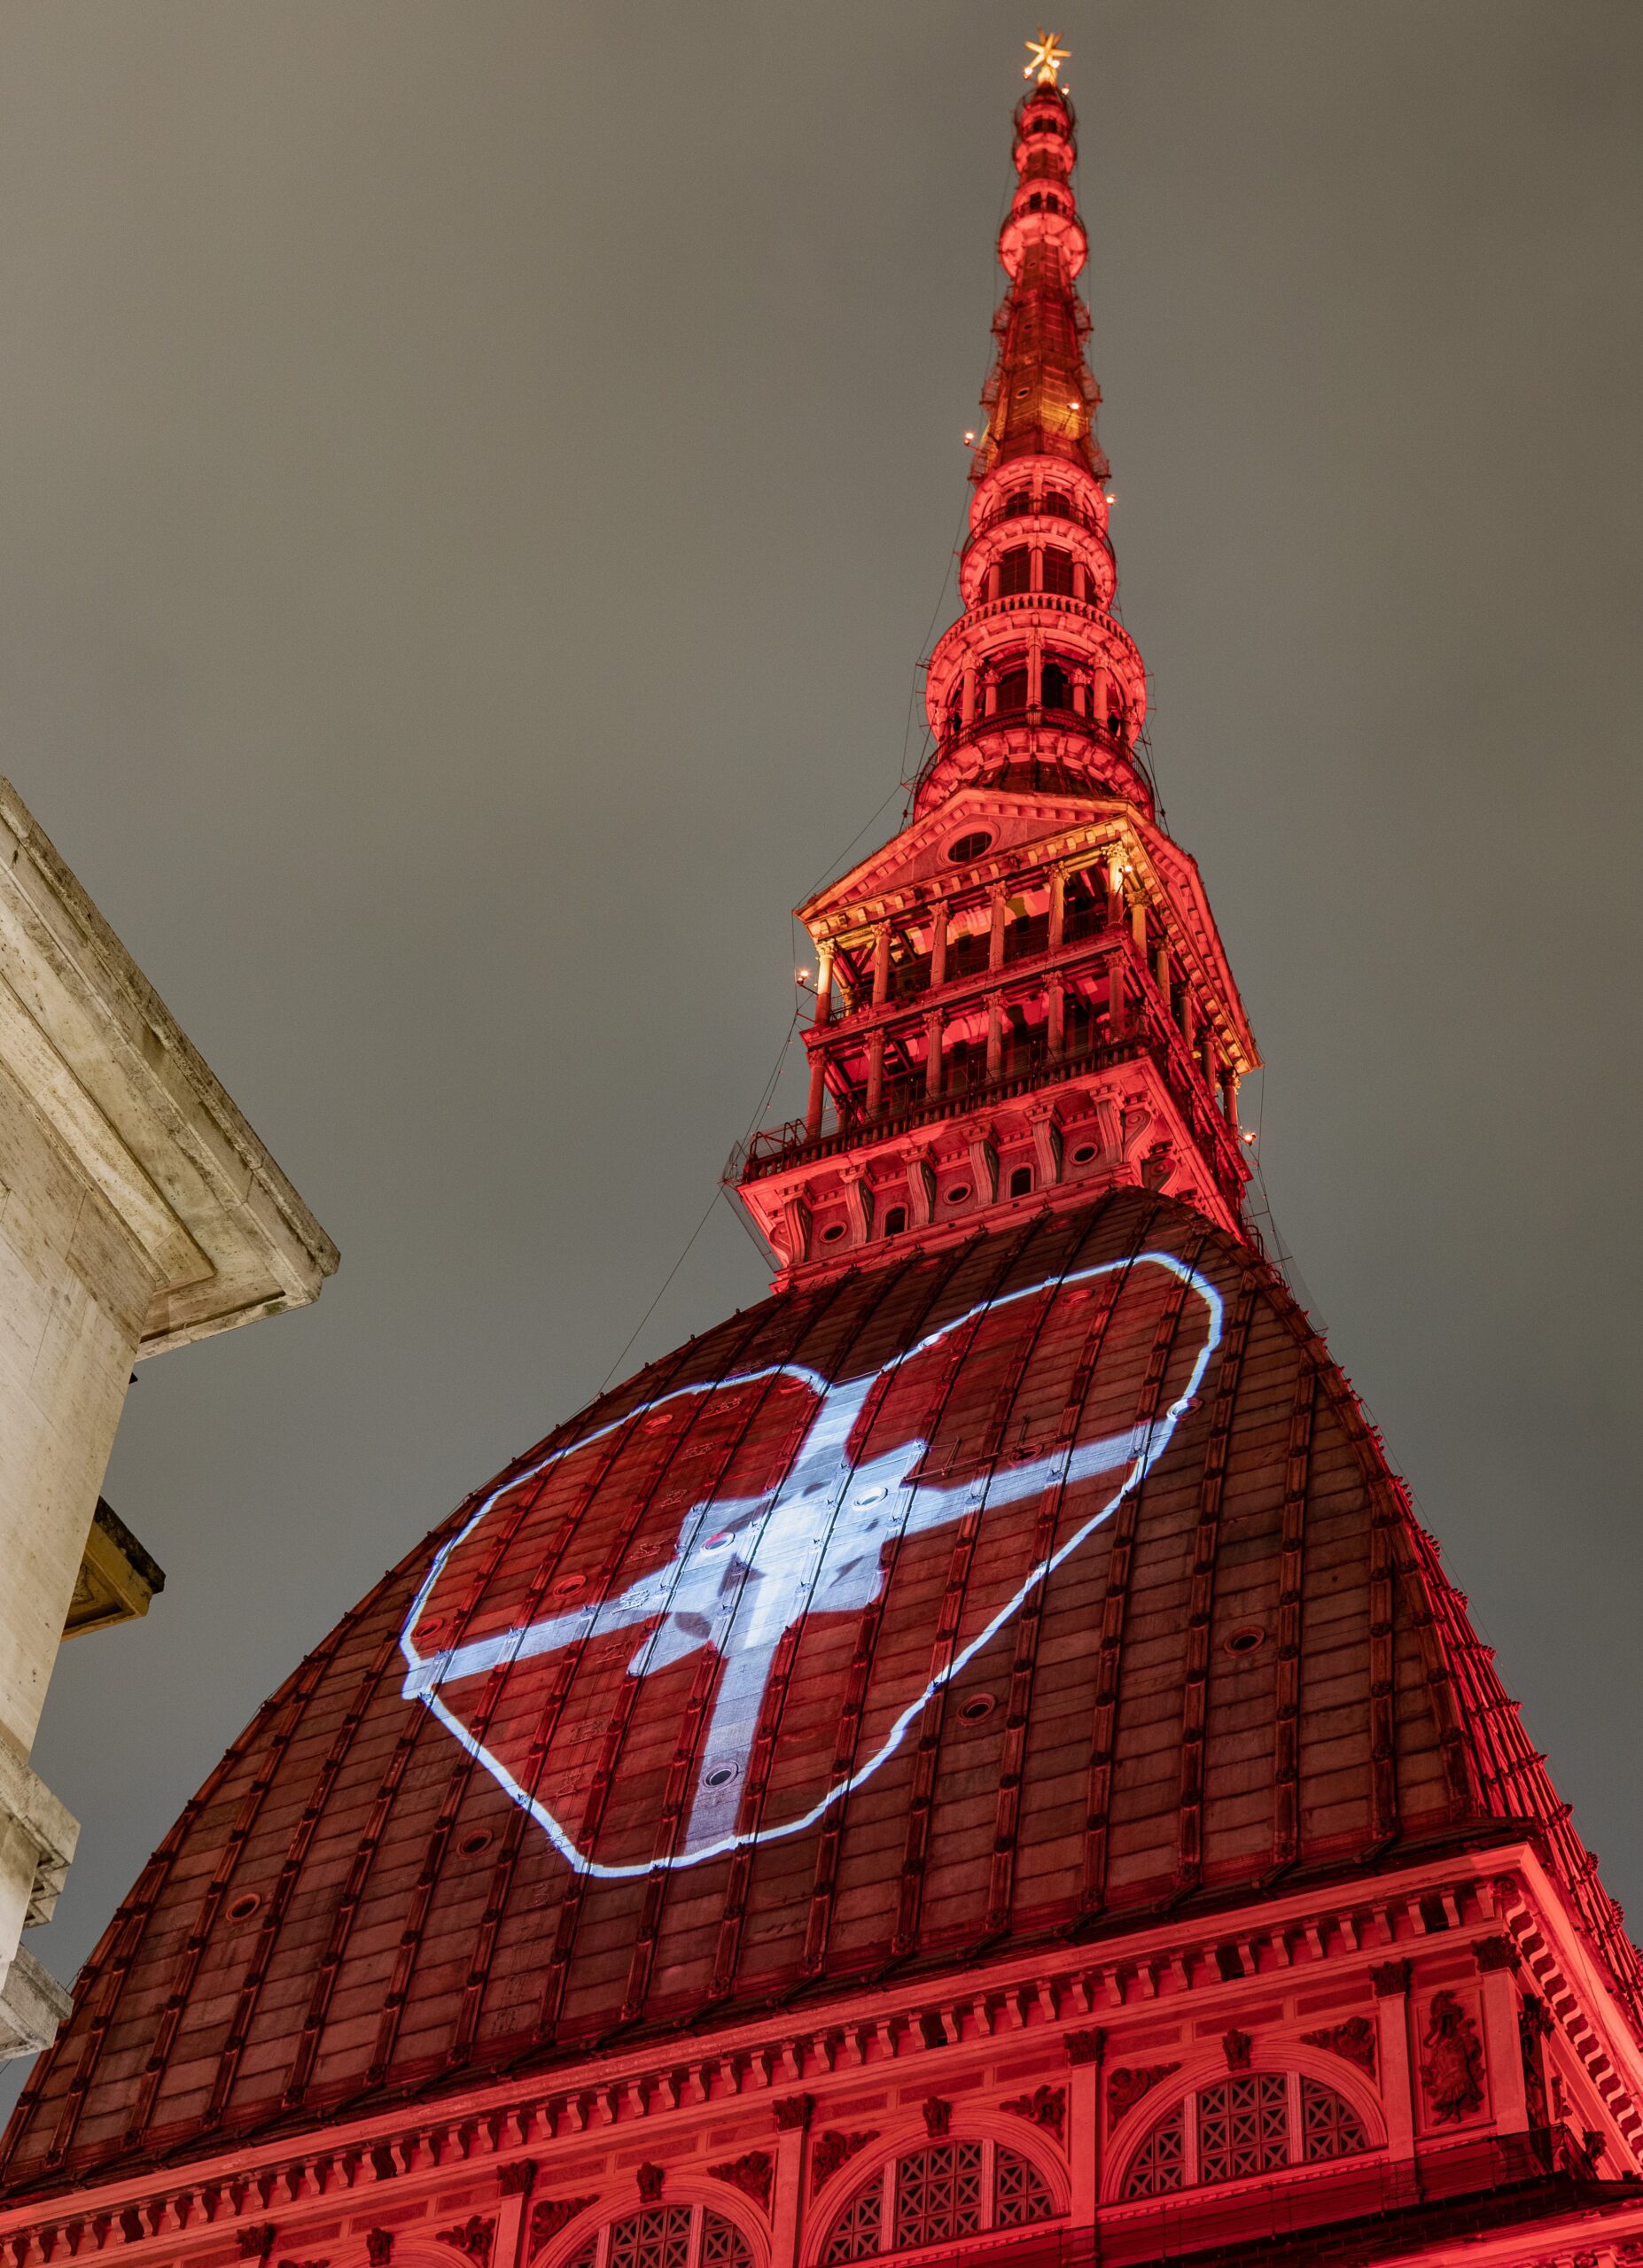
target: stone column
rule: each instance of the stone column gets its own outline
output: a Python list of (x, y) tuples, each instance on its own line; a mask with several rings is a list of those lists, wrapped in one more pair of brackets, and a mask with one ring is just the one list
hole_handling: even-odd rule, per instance
[(1064, 1046), (1064, 1010), (1065, 990), (1063, 980), (1058, 976), (1052, 976), (1047, 986), (1047, 1045), (1049, 1056), (1056, 1059), (1063, 1053)]
[(940, 1096), (943, 1082), (943, 1038), (945, 1021), (941, 1011), (929, 1011), (923, 1018), (926, 1047), (925, 1094), (932, 1099)]
[(806, 1138), (814, 1141), (821, 1134), (824, 1115), (826, 1093), (825, 1078), (825, 1057), (819, 1048), (811, 1057), (809, 1084), (806, 1125)]
[(833, 999), (833, 972), (835, 946), (831, 940), (822, 943), (818, 949), (818, 958), (814, 1022), (820, 1026), (831, 1021)]
[(1007, 907), (1005, 892), (1001, 885), (995, 885), (990, 895), (989, 970), (995, 970), (1003, 967)]
[(30, 1750), (71, 1605), (134, 1360), (313, 1299), (338, 1262), (335, 1248), (183, 1036), (7, 781), (0, 781), (0, 2056), (34, 2052), (50, 2040), (67, 2000), (18, 1940), (25, 1922), (48, 1919), (78, 1833), (74, 1821), (28, 1767)]
[(1380, 1963), (1370, 1969), (1375, 2000), (1378, 2061), (1382, 2107), (1387, 2120), (1389, 2154), (1394, 2163), (1413, 2159), (1414, 2146), (1414, 2114), (1408, 2014), (1411, 1965), (1406, 1958)]
[(1001, 998), (995, 994), (987, 997), (986, 1068), (989, 1081), (997, 1080), (1002, 1074), (1002, 1013)]
[(1504, 1933), (1479, 1939), (1473, 1949), (1480, 1974), (1486, 2072), (1490, 2102), (1498, 2132), (1525, 2132), (1530, 2124), (1518, 2023), (1519, 1999), (1515, 1976), (1519, 1958), (1512, 1938)]
[(869, 1038), (866, 1101), (867, 1115), (870, 1118), (877, 1115), (882, 1102), (885, 1034), (882, 1028), (872, 1033)]
[(777, 2134), (771, 2206), (773, 2268), (796, 2268), (803, 2241), (805, 2191), (808, 2165), (808, 2138), (814, 2109), (813, 2097), (806, 2094), (778, 2100), (773, 2106)]
[(948, 938), (948, 916), (946, 900), (938, 900), (931, 907), (932, 929), (930, 983), (933, 990), (946, 983)]
[(1094, 2229), (1099, 2201), (1101, 2166), (1101, 2077), (1106, 2038), (1099, 2028), (1069, 2032), (1065, 2043), (1069, 2069), (1068, 2131), (1067, 2145), (1071, 2181), (1071, 2225), (1073, 2230)]
[(872, 975), (872, 1005), (876, 1007), (883, 1006), (888, 998), (890, 977), (890, 926), (885, 922), (876, 929)]
[(1049, 897), (1047, 950), (1053, 953), (1061, 948), (1064, 936), (1065, 881), (1064, 870), (1058, 866), (1053, 871), (1049, 880)]

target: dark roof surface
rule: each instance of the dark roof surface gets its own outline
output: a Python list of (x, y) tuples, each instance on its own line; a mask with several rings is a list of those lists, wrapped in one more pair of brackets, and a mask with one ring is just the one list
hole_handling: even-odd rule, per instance
[(297, 1669), (228, 1753), (145, 1869), (80, 1977), (74, 2016), (33, 2078), (7, 2137), (5, 2195), (519, 2066), (808, 1990), (820, 1997), (895, 1960), (939, 1966), (1056, 1930), (1258, 1888), (1277, 1868), (1347, 1868), (1496, 1819), (1530, 1819), (1628, 1997), (1636, 1960), (1345, 1381), (1265, 1264), (1180, 1204), (1133, 1192), (759, 1304), (648, 1369), (562, 1428), (421, 1542)]

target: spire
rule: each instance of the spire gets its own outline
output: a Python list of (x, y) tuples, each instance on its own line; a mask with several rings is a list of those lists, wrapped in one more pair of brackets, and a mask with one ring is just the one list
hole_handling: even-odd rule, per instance
[(1108, 464), (1094, 435), (1094, 414), (1101, 394), (1084, 356), (1090, 320), (1076, 287), (1088, 246), (1071, 183), (1076, 154), (1073, 109), (1054, 75), (1066, 58), (1052, 34), (1029, 44), (1033, 85), (1015, 111), (1013, 155), (1018, 181), (997, 245), (1008, 284), (993, 325), (1000, 350), (983, 399), (986, 419), (971, 462), (975, 489), (959, 579), (965, 611), (943, 636), (930, 661), (925, 697), (936, 747), (917, 783), (914, 811), (925, 816), (963, 786), (986, 784), (1120, 799), (1152, 817), (1155, 799), (1139, 746), (1148, 698), (1141, 656), (1111, 612), (1117, 576), (1108, 533)]
[(1076, 288), (1088, 245), (1072, 196), (1073, 113), (1056, 77), (1065, 50), (1040, 33), (1013, 123), (1016, 189), (997, 247), (1008, 280), (958, 579), (962, 610), (927, 663), (926, 708), (935, 742), (900, 834), (798, 909), (816, 950), (815, 1016), (806, 1040), (811, 1072), (806, 1117), (753, 1135), (730, 1169), (749, 1212), (794, 1283), (892, 1259), (915, 1242), (936, 1250), (1016, 1215), (1083, 1206), (1105, 1190), (1138, 1187), (1180, 1200), (1223, 1230), (1242, 1236), (1248, 1141), (1237, 1121), (1238, 1083), (1259, 1060), (1196, 869), (1162, 829), (1140, 744), (1148, 693), (1142, 657), (1112, 611), (1117, 575), (1108, 533), (1107, 466), (1092, 429), (1099, 393), (1084, 360), (1088, 320)]
[(1074, 287), (1087, 257), (1087, 238), (1072, 192), (1071, 177), (1076, 156), (1075, 120), (1071, 104), (1053, 78), (1044, 77), (1016, 109), (1014, 160), (1019, 180), (999, 241), (1000, 259), (1011, 282), (994, 323), (1001, 353), (982, 400), (988, 417), (976, 455), (974, 473), (978, 481), (1000, 464), (1030, 454), (1056, 456), (1079, 466), (1095, 481), (1105, 479), (1109, 468), (1094, 437), (1094, 412), (1101, 395), (1084, 358), (1089, 317)]

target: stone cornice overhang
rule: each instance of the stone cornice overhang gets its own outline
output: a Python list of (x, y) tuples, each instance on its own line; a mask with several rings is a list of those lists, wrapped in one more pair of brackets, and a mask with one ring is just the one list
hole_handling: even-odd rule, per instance
[[(440, 2074), (368, 2111), (315, 2103), (278, 2128), (222, 2130), (205, 2151), (197, 2138), (171, 2152), (161, 2142), (131, 2165), (69, 2167), (0, 2210), (0, 2241), (20, 2267), (66, 2252), (118, 2251), (135, 2259), (166, 2258), (177, 2233), (200, 2225), (255, 2224), (305, 2200), (392, 2184), (394, 2202), (450, 2182), (453, 2168), (493, 2160), (499, 2166), (554, 2143), (662, 2118), (723, 2120), (726, 2104), (813, 2092), (823, 2117), (828, 2086), (891, 2062), (917, 2064), (910, 2081), (934, 2088), (973, 2059), (977, 2040), (1021, 2035), (1075, 2062), (1101, 2054), (1097, 2034), (1110, 2028), (1117, 2054), (1125, 2022), (1149, 2021), (1189, 1999), (1201, 2019), (1231, 2019), (1254, 1984), (1328, 1976), (1350, 1994), (1387, 1957), (1457, 1950), (1509, 1928), (1518, 1943), (1538, 1948), (1536, 1980), (1596, 2085), (1604, 2062), (1617, 2124), (1639, 2132), (1631, 2093), (1643, 2093), (1643, 2058), (1617, 2036), (1624, 2027), (1572, 2026), (1565, 2011), (1584, 1998), (1579, 1948), (1561, 1894), (1528, 1843), (1474, 1829), (1472, 1848), (1448, 1847), (1371, 1876), (1351, 1863), (1294, 1886), (1197, 1898), (1174, 1913), (1117, 1918), (993, 1960), (972, 1946), (941, 1972), (845, 1978), (806, 1989), (807, 2021), (795, 2022), (795, 2004), (609, 2044), (548, 2069), (528, 2059), (491, 2073)], [(1217, 1956), (1226, 1946), (1238, 1951), (1243, 1973), (1226, 1977)], [(1428, 1918), (1435, 1902), (1445, 1915), (1442, 1930)]]
[(144, 1257), (155, 1285), (136, 1352), (143, 1356), (314, 1299), (338, 1263), (338, 1251), (51, 843), (10, 782), (0, 778), (0, 1066), (12, 1076), (77, 1174), (95, 1191)]

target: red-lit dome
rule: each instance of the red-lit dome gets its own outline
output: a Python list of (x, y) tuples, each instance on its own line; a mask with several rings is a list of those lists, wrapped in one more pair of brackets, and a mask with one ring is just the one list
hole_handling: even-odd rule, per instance
[(74, 2017), (35, 2077), (8, 2137), (10, 2194), (365, 2106), (786, 2000), (815, 2007), (894, 1966), (939, 1969), (1055, 1934), (1100, 1935), (1156, 1909), (1204, 1911), (1273, 1881), (1483, 1836), (1502, 1817), (1530, 1818), (1626, 1993), (1635, 1961), (1346, 1386), (1275, 1278), (1249, 1250), (1176, 1202), (1133, 1191), (768, 1300), (629, 1380), (465, 1504), (346, 1618), (258, 1714), (151, 1861), (81, 1977)]

